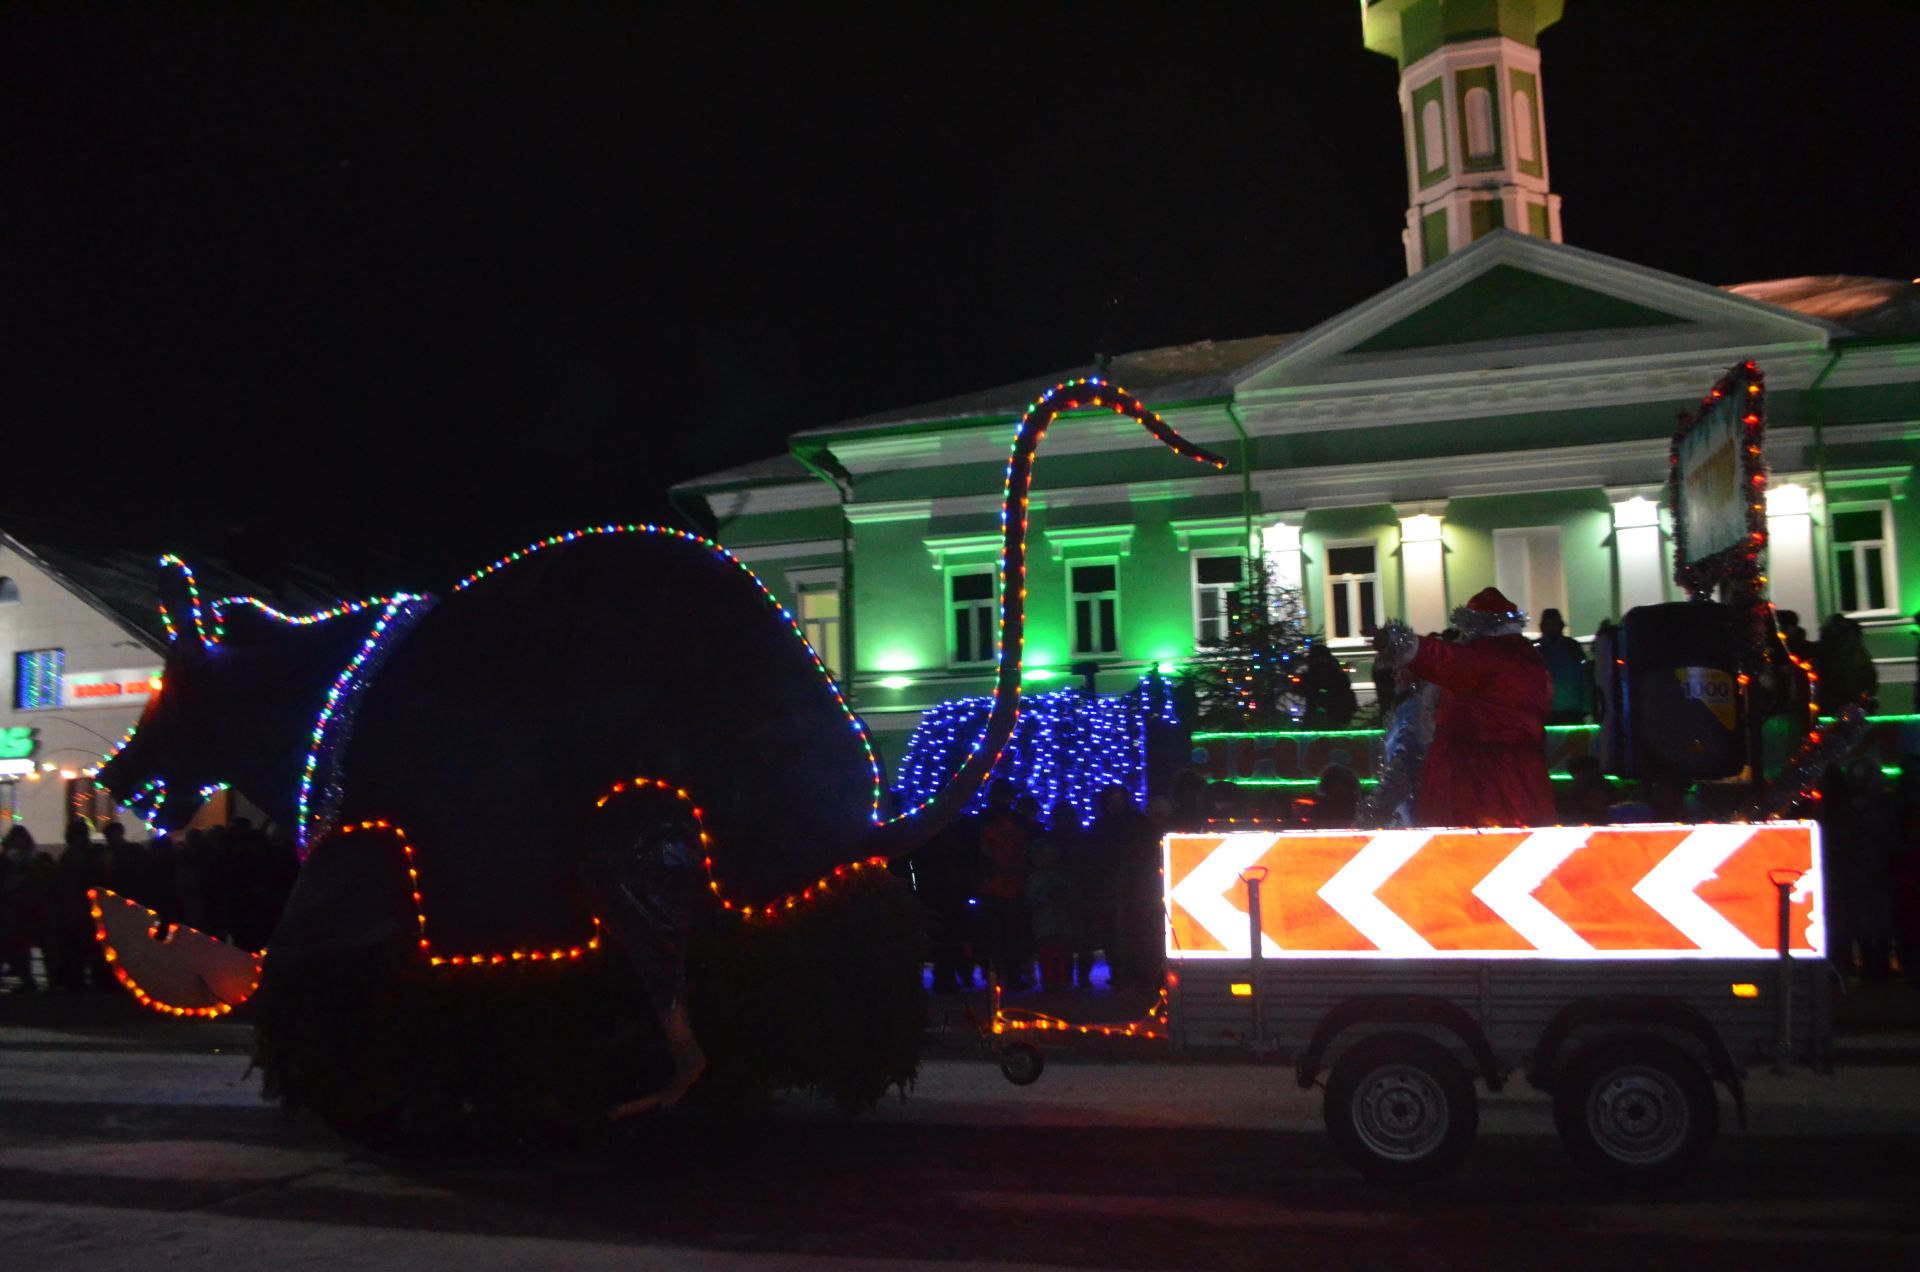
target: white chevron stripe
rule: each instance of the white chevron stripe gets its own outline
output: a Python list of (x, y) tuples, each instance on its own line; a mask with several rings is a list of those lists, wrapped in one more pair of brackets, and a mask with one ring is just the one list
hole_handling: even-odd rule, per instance
[(1769, 951), (1759, 946), (1699, 896), (1694, 890), (1715, 876), (1720, 865), (1752, 837), (1754, 826), (1728, 824), (1698, 826), (1637, 883), (1632, 891), (1702, 950), (1720, 956), (1766, 955)]
[(1375, 891), (1431, 839), (1430, 831), (1408, 829), (1379, 832), (1319, 890), (1318, 895), (1381, 951), (1399, 955), (1419, 955), (1433, 952), (1432, 944), (1374, 895)]
[(1811, 867), (1797, 882), (1790, 897), (1793, 902), (1810, 901), (1811, 917), (1805, 933), (1796, 933), (1795, 946), (1802, 940), (1818, 955), (1825, 956), (1827, 948), (1825, 916), (1825, 896), (1821, 838), (1817, 823), (1804, 823), (1812, 841), (1809, 847)]
[[(1221, 844), (1170, 890), (1167, 899), (1169, 916), (1174, 903), (1181, 906), (1224, 947), (1230, 957), (1251, 956), (1248, 916), (1244, 904), (1245, 891), (1238, 877), (1279, 839), (1279, 834), (1235, 834), (1227, 835)], [(1262, 956), (1278, 956), (1281, 948), (1263, 932)], [(1168, 954), (1175, 957), (1182, 952), (1173, 948), (1169, 923)], [(1229, 899), (1231, 893), (1241, 904)]]
[(1592, 953), (1592, 947), (1531, 894), (1573, 852), (1583, 846), (1591, 832), (1586, 827), (1553, 827), (1536, 829), (1474, 887), (1472, 892), (1529, 942), (1546, 955), (1581, 958)]

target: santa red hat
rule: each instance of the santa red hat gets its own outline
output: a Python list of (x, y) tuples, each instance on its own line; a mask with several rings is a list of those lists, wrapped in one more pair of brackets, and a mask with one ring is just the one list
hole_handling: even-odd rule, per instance
[(1463, 606), (1451, 611), (1452, 625), (1468, 638), (1492, 634), (1517, 633), (1525, 627), (1529, 615), (1495, 587), (1488, 586), (1479, 591)]

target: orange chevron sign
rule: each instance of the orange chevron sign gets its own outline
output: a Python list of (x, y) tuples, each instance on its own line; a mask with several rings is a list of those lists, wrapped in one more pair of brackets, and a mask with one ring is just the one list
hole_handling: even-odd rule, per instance
[(1615, 959), (1660, 957), (1759, 958), (1777, 955), (1778, 893), (1772, 877), (1798, 876), (1790, 895), (1791, 953), (1798, 958), (1825, 956), (1819, 833), (1812, 821), (1749, 824), (1585, 826), (1483, 830), (1419, 829), (1170, 834), (1164, 838), (1167, 951), (1170, 959), (1250, 956), (1245, 871), (1262, 866), (1262, 951), (1264, 957), (1524, 958)]

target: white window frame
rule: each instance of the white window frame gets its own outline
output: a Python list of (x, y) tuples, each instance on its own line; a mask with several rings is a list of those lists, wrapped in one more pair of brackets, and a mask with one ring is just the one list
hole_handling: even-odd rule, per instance
[[(1321, 544), (1327, 644), (1345, 647), (1364, 645), (1369, 639), (1364, 633), (1365, 623), (1359, 607), (1360, 583), (1371, 581), (1374, 599), (1372, 621), (1376, 631), (1382, 622), (1381, 546), (1376, 537), (1346, 539), (1325, 539)], [(1330, 565), (1334, 549), (1365, 547), (1373, 553), (1373, 571), (1364, 574), (1335, 573)], [(1335, 636), (1334, 616), (1343, 608), (1355, 634), (1347, 637)], [(1344, 600), (1336, 604), (1336, 589), (1344, 590)]]
[[(1495, 586), (1528, 613), (1528, 634), (1538, 637), (1540, 615), (1548, 608), (1558, 609), (1567, 624), (1568, 633), (1573, 633), (1574, 626), (1571, 618), (1564, 529), (1557, 523), (1495, 528), (1492, 533), (1495, 567)], [(1558, 576), (1552, 596), (1537, 595), (1533, 582), (1533, 563), (1531, 551), (1527, 553), (1527, 583), (1522, 586), (1501, 577), (1499, 571), (1501, 540), (1536, 536), (1551, 531), (1558, 561)]]
[[(1121, 595), (1119, 561), (1117, 557), (1070, 558), (1066, 563), (1067, 623), (1068, 645), (1073, 658), (1119, 657), (1121, 652), (1121, 634), (1124, 629)], [(1082, 593), (1075, 590), (1073, 578), (1075, 570), (1103, 566), (1113, 569), (1114, 585), (1110, 591)], [(1084, 649), (1080, 647), (1077, 614), (1078, 604), (1084, 599), (1093, 604), (1090, 627), (1096, 648)], [(1111, 599), (1113, 606), (1112, 630), (1108, 633), (1100, 628), (1098, 602)], [(1113, 647), (1110, 651), (1098, 648), (1105, 637), (1111, 637)]]
[[(845, 636), (849, 600), (844, 583), (844, 571), (839, 565), (790, 569), (785, 572), (786, 591), (792, 596), (791, 612), (796, 625), (836, 679), (844, 679), (850, 666), (851, 650), (846, 647)], [(808, 620), (805, 607), (808, 595), (835, 592), (839, 598), (839, 617), (827, 620)]]
[[(996, 564), (975, 563), (947, 566), (942, 572), (943, 603), (942, 608), (949, 667), (977, 667), (993, 665), (996, 661), (999, 617), (1000, 585), (1000, 572)], [(957, 630), (957, 617), (963, 609), (971, 615), (982, 609), (988, 612), (987, 637), (984, 656), (967, 659), (961, 659)], [(986, 574), (991, 580), (988, 598), (958, 601), (953, 597), (953, 580), (958, 576)], [(979, 633), (978, 617), (970, 619), (970, 630)]]
[[(842, 586), (837, 582), (801, 585), (798, 593), (800, 625), (808, 641), (837, 680), (844, 675), (843, 644), (845, 601)], [(807, 613), (808, 598), (830, 595), (836, 599), (836, 614), (818, 618)]]
[[(1829, 516), (1830, 559), (1833, 567), (1833, 604), (1835, 609), (1850, 616), (1880, 616), (1900, 613), (1899, 579), (1891, 500), (1860, 500), (1832, 504)], [(1882, 591), (1887, 604), (1876, 608), (1842, 609), (1841, 575), (1841, 541), (1835, 536), (1834, 527), (1840, 514), (1875, 511), (1880, 515), (1881, 534), (1879, 540), (1850, 540), (1845, 546), (1860, 544), (1879, 546), (1881, 550)], [(1852, 553), (1852, 567), (1855, 577), (1856, 599), (1864, 599), (1868, 592), (1861, 553)]]
[[(1246, 552), (1239, 548), (1197, 550), (1191, 552), (1190, 580), (1193, 621), (1193, 636), (1196, 649), (1203, 649), (1224, 643), (1230, 627), (1229, 614), (1232, 594), (1247, 582)], [(1204, 583), (1200, 577), (1200, 563), (1204, 560), (1234, 559), (1240, 562), (1240, 579), (1232, 584)], [(1210, 637), (1206, 629), (1207, 620), (1202, 615), (1202, 599), (1206, 593), (1219, 593), (1219, 635)]]

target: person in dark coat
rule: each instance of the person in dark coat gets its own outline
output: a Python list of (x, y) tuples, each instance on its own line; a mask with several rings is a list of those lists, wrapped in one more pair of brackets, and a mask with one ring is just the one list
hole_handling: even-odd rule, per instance
[(1537, 647), (1552, 679), (1553, 695), (1547, 722), (1553, 724), (1574, 724), (1586, 722), (1591, 709), (1593, 693), (1592, 668), (1578, 640), (1566, 635), (1566, 623), (1557, 607), (1542, 610)]
[(1861, 705), (1870, 711), (1877, 707), (1877, 672), (1865, 642), (1863, 628), (1859, 622), (1843, 614), (1833, 614), (1822, 624), (1816, 662), (1820, 708), (1825, 713), (1833, 714), (1850, 705)]
[(1326, 645), (1317, 642), (1309, 648), (1300, 689), (1306, 705), (1301, 723), (1308, 728), (1338, 729), (1350, 725), (1357, 710), (1357, 699), (1349, 676)]
[(1545, 724), (1553, 696), (1552, 680), (1539, 652), (1522, 634), (1526, 615), (1494, 587), (1483, 589), (1451, 616), (1460, 642), (1416, 636), (1398, 620), (1386, 624), (1375, 641), (1378, 651), (1419, 678), (1441, 687), (1433, 734), (1416, 802), (1417, 823), (1423, 826), (1548, 826), (1557, 820), (1545, 755)]
[(1100, 812), (1090, 831), (1093, 855), (1114, 880), (1116, 908), (1112, 942), (1108, 948), (1111, 980), (1115, 989), (1145, 986), (1157, 978), (1163, 959), (1159, 837), (1155, 827), (1135, 806), (1127, 790), (1118, 784), (1106, 787), (1101, 794)]
[(968, 951), (973, 882), (977, 873), (978, 817), (963, 817), (941, 831), (912, 861), (914, 886), (928, 922), (932, 968), (932, 988), (935, 993), (948, 994), (973, 986), (973, 964)]
[(57, 911), (56, 905), (57, 867), (51, 856), (39, 849), (25, 825), (14, 824), (0, 843), (0, 978), (10, 975), (17, 978), (17, 992), (32, 993), (40, 988), (33, 974), (31, 956), (36, 947), (48, 955), (56, 943)]
[(1075, 918), (1073, 864), (1079, 828), (1077, 812), (1067, 798), (1056, 801), (1049, 823), (1033, 842), (1027, 894), (1027, 906), (1041, 988), (1049, 990), (1065, 989), (1071, 984), (1075, 934)]
[(58, 928), (56, 945), (60, 956), (50, 962), (49, 975), (59, 989), (76, 990), (87, 987), (103, 992), (114, 988), (114, 980), (94, 931), (88, 890), (114, 887), (113, 860), (109, 847), (93, 840), (87, 822), (76, 817), (69, 822), (65, 837), (66, 846), (58, 862), (57, 879)]
[(1034, 831), (1033, 824), (1014, 810), (1016, 790), (1003, 783), (990, 791), (988, 811), (979, 823), (980, 881), (977, 894), (984, 921), (986, 951), (1003, 988), (1026, 989), (1031, 983), (1031, 962), (1025, 958), (1027, 889), (1031, 847)]

